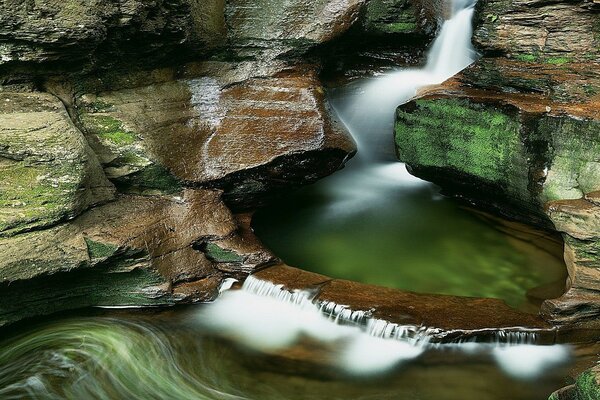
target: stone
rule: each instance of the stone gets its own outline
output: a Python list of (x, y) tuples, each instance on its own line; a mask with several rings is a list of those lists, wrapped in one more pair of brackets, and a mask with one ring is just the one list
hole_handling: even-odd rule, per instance
[(544, 206), (547, 202), (562, 199), (577, 199), (600, 188), (600, 168), (596, 158), (600, 151), (600, 121), (586, 115), (574, 115), (557, 107), (547, 112), (540, 103), (532, 99), (515, 96), (495, 96), (486, 92), (468, 91), (463, 93), (433, 93), (400, 107), (397, 114), (396, 141), (399, 158), (408, 164), (412, 172), (426, 179), (438, 182), (450, 192), (466, 194), (471, 199), (506, 216), (548, 227)]
[[(413, 325), (425, 328), (432, 328), (432, 334), (437, 340), (448, 341), (477, 337), (481, 340), (487, 338), (489, 334), (499, 330), (512, 331), (516, 327), (523, 327), (537, 331), (542, 340), (554, 341), (554, 336), (551, 327), (538, 316), (518, 311), (510, 307), (501, 300), (489, 298), (485, 299), (416, 293), (332, 278), (280, 264), (260, 270), (252, 276), (282, 285), (288, 290), (295, 290), (299, 289), (316, 291), (315, 299), (320, 302), (333, 302), (354, 311), (367, 311), (371, 317), (402, 325)], [(465, 310), (471, 311), (465, 315)]]
[(362, 29), (367, 33), (377, 35), (400, 34), (417, 35), (425, 35), (430, 36), (435, 33), (438, 24), (438, 20), (448, 16), (449, 12), (449, 2), (438, 0), (372, 0), (367, 3), (366, 9), (360, 20)]
[(18, 93), (2, 92), (0, 96), (0, 237), (49, 226), (75, 217), (90, 207), (114, 199), (114, 187), (106, 178), (96, 156), (87, 144), (83, 135), (72, 123), (62, 103), (54, 96), (43, 93)]
[(478, 3), (476, 23), (473, 40), (475, 45), (486, 54), (502, 54), (526, 60), (540, 59), (547, 63), (561, 64), (574, 60), (599, 60), (600, 25), (596, 12), (585, 6), (589, 1), (559, 2), (548, 2), (541, 0), (490, 0)]
[(67, 71), (79, 73), (84, 70), (121, 66), (126, 58), (129, 66), (136, 63), (147, 66), (149, 61), (156, 64), (178, 57), (189, 58), (189, 54), (204, 52), (225, 44), (224, 4), (222, 0), (177, 0), (173, 1), (161, 0), (146, 2), (134, 0), (102, 1), (71, 0), (61, 1), (54, 0), (26, 1), (4, 0), (0, 4), (0, 77), (21, 74), (34, 75), (45, 75)]
[(279, 46), (291, 50), (296, 48), (307, 49), (313, 46), (330, 40), (342, 34), (357, 20), (360, 11), (366, 0), (318, 0), (314, 1), (298, 0), (231, 0), (226, 3), (225, 17), (228, 30), (228, 37), (233, 46), (244, 47), (270, 47)]
[(238, 208), (250, 208), (275, 191), (310, 183), (339, 169), (355, 150), (354, 142), (330, 113), (321, 87), (314, 71), (309, 69), (282, 72), (270, 77), (202, 76), (165, 82), (148, 86), (81, 96), (78, 107), (79, 119), (85, 133), (105, 168), (107, 176), (119, 186), (175, 192), (183, 186), (199, 186), (223, 189), (226, 202)]
[[(219, 192), (211, 190), (185, 190), (181, 197), (121, 195), (116, 201), (94, 208), (72, 221), (44, 230), (20, 234), (13, 237), (0, 239), (0, 326), (28, 317), (46, 314), (60, 310), (90, 306), (134, 306), (169, 305), (177, 303), (213, 299), (224, 276), (216, 264), (198, 244), (217, 241), (225, 252), (248, 254), (248, 239), (237, 237), (238, 225), (234, 217), (221, 201)], [(269, 263), (275, 258), (265, 250), (254, 250), (254, 257), (246, 257), (239, 260), (238, 269), (227, 276), (242, 276), (263, 264)]]

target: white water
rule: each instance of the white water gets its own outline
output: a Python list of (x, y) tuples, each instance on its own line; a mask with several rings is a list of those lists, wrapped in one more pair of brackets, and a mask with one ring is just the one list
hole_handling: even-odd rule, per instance
[(485, 342), (472, 341), (440, 344), (435, 342), (441, 330), (421, 326), (396, 324), (370, 317), (369, 311), (351, 310), (346, 306), (329, 302), (321, 302), (315, 299), (316, 292), (302, 290), (290, 291), (279, 285), (249, 276), (240, 290), (226, 290), (216, 302), (201, 309), (197, 320), (207, 328), (256, 350), (271, 352), (293, 346), (305, 337), (335, 347), (333, 365), (348, 373), (359, 375), (366, 375), (383, 372), (406, 362), (416, 359), (428, 351), (441, 350), (456, 351), (468, 354), (483, 354), (494, 360), (505, 373), (518, 379), (534, 379), (550, 369), (566, 362), (570, 356), (569, 348), (563, 345), (535, 346), (536, 334), (528, 331), (497, 331), (493, 340)]
[[(417, 358), (428, 350), (446, 348), (466, 353), (483, 353), (494, 359), (507, 374), (520, 378), (535, 378), (549, 368), (566, 361), (569, 356), (568, 348), (561, 346), (534, 346), (535, 334), (525, 330), (520, 332), (499, 332), (491, 343), (458, 343), (443, 345), (432, 342), (439, 330), (420, 326), (400, 325), (377, 319), (371, 318), (368, 311), (350, 309), (344, 305), (314, 301), (314, 293), (306, 291), (289, 291), (278, 285), (248, 277), (241, 290), (224, 291), (220, 299), (202, 311), (200, 322), (217, 331), (260, 351), (272, 351), (292, 346), (304, 337), (335, 345), (338, 351), (335, 363), (342, 369), (352, 374), (370, 374), (382, 371)], [(476, 56), (471, 44), (471, 21), (474, 10), (472, 0), (455, 0), (451, 19), (445, 21), (429, 53), (426, 66), (422, 68), (398, 71), (360, 82), (350, 89), (353, 93), (348, 95), (346, 87), (341, 96), (332, 95), (334, 108), (357, 142), (359, 153), (346, 169), (330, 178), (327, 187), (330, 205), (320, 218), (333, 218), (367, 208), (380, 207), (399, 186), (429, 185), (407, 173), (403, 165), (388, 153), (394, 146), (392, 138), (395, 108), (399, 105), (413, 98), (422, 87), (441, 83), (472, 63)]]
[(383, 207), (383, 203), (400, 187), (422, 187), (430, 184), (412, 176), (406, 170), (404, 164), (397, 161), (393, 151), (394, 114), (397, 107), (413, 98), (421, 88), (431, 85), (440, 84), (472, 63), (477, 55), (471, 44), (472, 29), (471, 22), (474, 10), (472, 0), (454, 0), (454, 15), (442, 25), (441, 29), (428, 54), (426, 66), (418, 69), (404, 69), (361, 80), (355, 83), (339, 89), (333, 89), (330, 94), (331, 102), (339, 117), (351, 133), (358, 146), (357, 156), (349, 163), (345, 169), (328, 178), (327, 185), (323, 184), (323, 190), (327, 192), (329, 205), (318, 218), (328, 219), (347, 216), (375, 206)]

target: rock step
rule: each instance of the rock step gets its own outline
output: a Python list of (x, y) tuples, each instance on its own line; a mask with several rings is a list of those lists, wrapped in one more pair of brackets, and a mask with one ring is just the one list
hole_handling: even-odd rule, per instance
[(437, 330), (433, 337), (441, 341), (452, 341), (472, 339), (489, 340), (498, 332), (535, 332), (541, 343), (554, 343), (556, 331), (539, 316), (521, 312), (510, 307), (501, 300), (495, 299), (462, 297), (430, 294), (423, 294), (332, 278), (281, 264), (266, 268), (254, 274), (255, 278), (283, 285), (287, 290), (319, 289), (315, 299), (321, 303), (330, 302), (345, 306), (354, 311), (368, 311), (370, 317), (401, 325), (412, 325)]

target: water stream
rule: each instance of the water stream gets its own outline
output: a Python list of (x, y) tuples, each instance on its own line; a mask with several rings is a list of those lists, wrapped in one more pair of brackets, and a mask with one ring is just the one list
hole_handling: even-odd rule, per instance
[(474, 10), (472, 1), (455, 1), (453, 17), (444, 23), (428, 54), (426, 66), (419, 69), (404, 69), (358, 80), (328, 90), (329, 101), (358, 144), (358, 154), (343, 170), (295, 193), (258, 212), (254, 219), (254, 228), (259, 237), (288, 264), (334, 277), (422, 292), (469, 296), (502, 298), (513, 306), (534, 310), (526, 296), (530, 291), (548, 297), (559, 295), (565, 279), (565, 269), (560, 257), (560, 244), (554, 252), (536, 243), (519, 240), (463, 208), (457, 202), (440, 195), (438, 187), (410, 175), (403, 163), (397, 161), (394, 151), (394, 113), (397, 106), (408, 101), (424, 86), (441, 83), (472, 63), (477, 58), (471, 43), (471, 20)]
[[(535, 336), (527, 333), (499, 337), (492, 343), (435, 344), (417, 327), (394, 325), (332, 305), (316, 303), (310, 292), (285, 290), (280, 286), (250, 277), (241, 290), (226, 290), (214, 304), (163, 312), (99, 311), (95, 315), (62, 318), (24, 327), (0, 340), (0, 399), (233, 399), (272, 400), (339, 399), (474, 400), (542, 400), (565, 383), (567, 370), (590, 355), (576, 346), (534, 346)], [(329, 91), (329, 99), (358, 143), (359, 153), (345, 170), (257, 214), (254, 227), (264, 241), (290, 264), (344, 278), (419, 291), (502, 298), (519, 307), (525, 300), (525, 291), (563, 278), (563, 266), (547, 248), (505, 234), (439, 194), (434, 186), (410, 176), (393, 155), (393, 114), (396, 106), (412, 98), (420, 87), (441, 82), (470, 64), (476, 57), (470, 43), (473, 4), (466, 0), (455, 2), (452, 18), (445, 22), (422, 69), (405, 70), (362, 80)]]

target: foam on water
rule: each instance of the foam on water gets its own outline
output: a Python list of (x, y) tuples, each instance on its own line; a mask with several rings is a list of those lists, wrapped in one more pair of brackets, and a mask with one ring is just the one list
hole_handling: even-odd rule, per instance
[[(216, 302), (200, 310), (197, 321), (208, 328), (257, 350), (266, 351), (280, 350), (292, 346), (304, 337), (336, 346), (339, 350), (334, 364), (350, 374), (371, 374), (385, 371), (400, 364), (417, 358), (427, 351), (434, 349), (446, 349), (468, 353), (490, 354), (507, 374), (526, 379), (535, 378), (548, 369), (567, 361), (569, 357), (569, 348), (561, 345), (549, 346), (535, 346), (536, 334), (526, 329), (511, 331), (494, 331), (493, 340), (481, 343), (475, 341), (448, 343), (439, 343), (440, 328), (411, 325), (402, 325), (371, 317), (370, 310), (353, 310), (348, 306), (329, 301), (318, 301), (317, 291), (299, 290), (288, 290), (283, 286), (249, 276), (240, 290), (226, 290)], [(522, 362), (523, 356), (528, 360)]]

